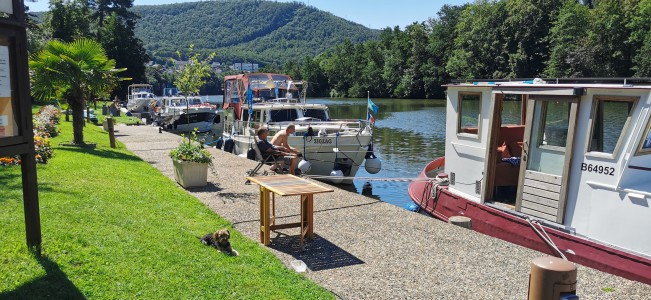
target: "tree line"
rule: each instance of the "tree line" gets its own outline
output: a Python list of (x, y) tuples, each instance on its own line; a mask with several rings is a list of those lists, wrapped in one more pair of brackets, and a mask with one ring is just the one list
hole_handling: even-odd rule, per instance
[[(111, 91), (107, 94), (95, 96), (106, 98), (117, 95), (122, 98), (127, 93), (127, 86), (133, 83), (141, 83), (146, 82), (145, 63), (150, 59), (140, 39), (136, 37), (134, 30), (139, 17), (129, 10), (133, 7), (133, 0), (50, 0), (50, 11), (44, 14), (40, 24), (30, 23), (34, 24), (28, 28), (28, 49), (31, 54), (45, 48), (49, 41), (56, 40), (66, 43), (87, 39), (97, 41), (106, 53), (107, 57), (116, 61), (116, 68), (127, 68), (120, 75), (131, 80), (121, 81), (116, 89)], [(36, 15), (31, 15), (31, 20), (36, 19)]]
[(651, 76), (651, 58), (648, 54), (651, 49), (651, 0), (478, 0), (473, 3), (460, 6), (444, 5), (435, 17), (425, 22), (411, 24), (402, 31), (399, 27), (383, 29), (378, 40), (371, 40), (361, 43), (344, 42), (315, 57), (305, 57), (301, 62), (288, 62), (279, 70), (295, 77), (310, 81), (313, 95), (353, 97), (366, 97), (369, 90), (371, 97), (400, 98), (444, 98), (444, 85), (453, 79), (520, 78), (629, 77)]

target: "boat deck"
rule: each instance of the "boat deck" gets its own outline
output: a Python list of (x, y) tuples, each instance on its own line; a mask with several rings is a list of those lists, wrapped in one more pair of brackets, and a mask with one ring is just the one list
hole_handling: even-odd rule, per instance
[[(531, 260), (544, 254), (465, 229), (364, 196), (335, 188), (335, 192), (314, 196), (314, 240), (306, 243), (301, 254), (299, 250), (299, 232), (294, 229), (284, 229), (272, 234), (269, 250), (289, 268), (291, 260), (302, 259), (309, 269), (305, 276), (344, 299), (526, 299)], [(196, 197), (216, 213), (229, 220), (238, 231), (253, 240), (259, 240), (258, 185), (244, 185), (247, 170), (255, 166), (255, 162), (212, 148), (216, 171), (208, 175), (208, 187), (189, 190), (190, 194)], [(118, 138), (128, 149), (173, 179), (172, 163), (168, 155), (170, 149), (176, 146), (181, 137), (170, 133), (158, 133), (158, 128), (146, 126), (118, 126)], [(584, 299), (647, 299), (651, 293), (651, 286), (578, 265), (577, 295)], [(301, 217), (296, 208), (296, 198), (281, 199), (276, 200), (276, 215), (283, 223), (296, 221)]]

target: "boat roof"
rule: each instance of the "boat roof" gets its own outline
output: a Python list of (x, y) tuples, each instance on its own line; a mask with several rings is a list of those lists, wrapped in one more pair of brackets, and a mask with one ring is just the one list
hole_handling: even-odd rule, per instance
[(444, 87), (462, 87), (466, 88), (477, 87), (487, 87), (503, 89), (513, 88), (520, 89), (548, 89), (571, 88), (589, 88), (612, 89), (638, 89), (651, 90), (651, 78), (561, 78), (547, 79), (536, 78), (532, 79), (480, 79), (454, 80), (449, 84), (444, 85)]

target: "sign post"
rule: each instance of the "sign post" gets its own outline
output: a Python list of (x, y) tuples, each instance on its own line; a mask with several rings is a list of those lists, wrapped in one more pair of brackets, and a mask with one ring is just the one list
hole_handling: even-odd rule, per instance
[(6, 13), (0, 17), (0, 157), (20, 155), (21, 163), (26, 236), (27, 247), (39, 256), (41, 249), (41, 232), (34, 145), (29, 82), (26, 25), (24, 6), (24, 0), (2, 0), (0, 4), (0, 12)]

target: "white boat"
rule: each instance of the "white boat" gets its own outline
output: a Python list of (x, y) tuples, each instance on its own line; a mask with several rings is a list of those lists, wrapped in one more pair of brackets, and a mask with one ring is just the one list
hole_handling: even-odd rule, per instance
[(447, 96), (445, 156), (432, 161), (409, 187), (409, 195), (421, 209), (442, 220), (457, 216), (470, 217), (474, 230), (587, 266), (651, 285), (651, 235), (647, 231), (651, 226), (651, 83), (648, 79), (586, 80), (575, 79), (546, 81), (537, 80), (504, 82), (492, 81), (447, 84)]
[(131, 112), (140, 113), (145, 112), (149, 112), (153, 106), (155, 102), (155, 96), (152, 92), (153, 88), (151, 84), (134, 84), (128, 86), (127, 101), (127, 110)]
[[(307, 82), (294, 81), (287, 75), (264, 73), (250, 73), (225, 77), (223, 106), (225, 116), (223, 133), (224, 141), (224, 150), (244, 157), (254, 141), (255, 129), (263, 126), (269, 129), (269, 140), (277, 132), (284, 129), (290, 122), (295, 125), (296, 132), (287, 138), (289, 145), (298, 149), (308, 163), (298, 163), (302, 173), (317, 179), (340, 183), (350, 184), (361, 165), (374, 172), (379, 171), (379, 160), (373, 156), (365, 166), (365, 159), (372, 141), (373, 124), (364, 120), (338, 120), (330, 119), (327, 106), (320, 104), (307, 104), (305, 98), (307, 87)], [(247, 100), (247, 93), (250, 89), (251, 104)]]
[(187, 96), (177, 95), (179, 96), (159, 97), (156, 102), (154, 119), (157, 125), (163, 129), (169, 131), (186, 132), (190, 132), (196, 128), (198, 132), (206, 132), (211, 131), (217, 127), (222, 127), (221, 120), (217, 106), (213, 104), (202, 102), (199, 96)]

